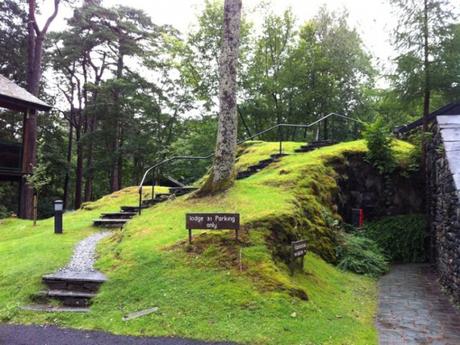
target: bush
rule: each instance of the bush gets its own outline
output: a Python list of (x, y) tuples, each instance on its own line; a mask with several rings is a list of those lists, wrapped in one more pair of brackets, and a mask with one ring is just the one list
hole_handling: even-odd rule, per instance
[(380, 246), (387, 257), (394, 262), (407, 263), (422, 262), (426, 261), (425, 245), (426, 233), (426, 221), (424, 215), (415, 214), (398, 216), (386, 217), (378, 221), (372, 222), (366, 225), (363, 230), (363, 235), (370, 239), (374, 240)]
[(0, 204), (0, 219), (6, 218), (10, 216), (10, 212), (8, 212), (8, 210), (4, 206)]
[(375, 277), (383, 274), (388, 271), (389, 267), (387, 260), (381, 249), (379, 247), (377, 243), (370, 239), (354, 234), (345, 234), (343, 242), (337, 249), (337, 255), (339, 259), (338, 267), (341, 269), (351, 271), (360, 274), (364, 274)]
[(367, 125), (363, 134), (365, 140), (367, 144), (368, 150), (366, 157), (367, 161), (371, 164), (378, 170), (380, 174), (387, 174), (392, 172), (396, 166), (396, 161), (393, 154), (392, 147), (392, 138), (388, 129), (385, 125), (382, 118), (378, 118), (374, 123)]

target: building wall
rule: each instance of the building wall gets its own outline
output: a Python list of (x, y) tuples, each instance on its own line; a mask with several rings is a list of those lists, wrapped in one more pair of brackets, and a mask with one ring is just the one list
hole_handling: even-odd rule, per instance
[[(460, 160), (460, 151), (458, 151), (458, 159), (456, 152), (450, 152), (446, 155), (446, 147), (450, 147), (452, 142), (446, 139), (446, 135), (443, 128), (447, 128), (444, 124), (436, 122), (432, 127), (433, 136), (427, 151), (428, 158), (427, 165), (428, 191), (427, 195), (430, 214), (431, 256), (433, 261), (436, 265), (440, 275), (440, 280), (442, 284), (452, 295), (456, 301), (460, 301), (460, 213), (459, 192), (454, 177), (456, 173), (456, 165), (454, 159)], [(448, 145), (444, 145), (444, 141), (449, 141)], [(449, 130), (453, 129), (449, 126)]]

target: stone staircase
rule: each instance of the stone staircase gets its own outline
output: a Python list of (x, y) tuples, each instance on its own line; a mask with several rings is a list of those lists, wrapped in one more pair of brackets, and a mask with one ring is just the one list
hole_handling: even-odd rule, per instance
[(107, 279), (104, 274), (96, 271), (94, 272), (57, 272), (52, 274), (46, 275), (42, 277), (42, 282), (47, 286), (48, 290), (40, 292), (34, 299), (42, 304), (48, 304), (52, 300), (59, 301), (61, 306), (63, 306), (65, 311), (73, 311), (74, 308), (82, 309), (87, 309), (91, 303), (91, 299), (95, 297), (100, 287)]
[(319, 140), (303, 145), (299, 148), (294, 151), (297, 153), (304, 153), (312, 151), (319, 148), (332, 145), (337, 144), (337, 141), (329, 140)]
[[(130, 205), (126, 206), (122, 206), (119, 212), (106, 213), (102, 213), (100, 218), (93, 220), (93, 225), (98, 227), (115, 228), (120, 228), (124, 226), (130, 219), (139, 213), (139, 206), (133, 206)], [(169, 187), (169, 193), (156, 193), (153, 199), (146, 199), (142, 201), (141, 209), (145, 209), (172, 198), (184, 195), (193, 191), (197, 189), (196, 187), (184, 186), (179, 186), (175, 187)]]
[(270, 158), (259, 161), (257, 164), (249, 166), (246, 170), (241, 171), (237, 173), (237, 175), (236, 179), (238, 180), (247, 178), (253, 175), (262, 170), (274, 162), (278, 162), (280, 158), (287, 155), (288, 154), (282, 154), (278, 153), (276, 154), (271, 154)]
[[(238, 172), (236, 179), (238, 180), (247, 178), (257, 173), (265, 168), (274, 162), (278, 162), (281, 157), (288, 155), (283, 153), (279, 153), (275, 154), (271, 154), (270, 158), (259, 161), (257, 164), (250, 166), (245, 170)], [(309, 152), (322, 147), (333, 145), (337, 143), (336, 141), (328, 140), (318, 140), (301, 146), (301, 147), (295, 150), (296, 153), (304, 153)]]

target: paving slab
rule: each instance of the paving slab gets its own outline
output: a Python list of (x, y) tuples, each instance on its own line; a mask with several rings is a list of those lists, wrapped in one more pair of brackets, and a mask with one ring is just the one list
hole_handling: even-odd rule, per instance
[(379, 283), (379, 309), (376, 322), (379, 333), (380, 345), (460, 345), (460, 310), (451, 303), (447, 295), (443, 293), (435, 272), (428, 264), (411, 264), (409, 265), (395, 265), (389, 273), (382, 277)]

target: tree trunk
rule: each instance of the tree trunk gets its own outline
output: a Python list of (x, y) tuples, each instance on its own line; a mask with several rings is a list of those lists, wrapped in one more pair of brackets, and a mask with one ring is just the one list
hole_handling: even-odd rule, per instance
[(72, 151), (73, 131), (73, 127), (71, 121), (69, 121), (68, 143), (67, 150), (66, 164), (67, 163), (65, 178), (64, 181), (63, 206), (65, 210), (68, 205), (69, 183), (70, 179), (71, 162), (72, 158)]
[(82, 197), (83, 174), (83, 150), (81, 140), (81, 128), (77, 128), (76, 131), (77, 156), (76, 176), (75, 187), (75, 209), (79, 209), (81, 207)]
[(219, 103), (220, 107), (217, 138), (213, 167), (210, 176), (198, 192), (197, 195), (206, 195), (224, 191), (232, 185), (235, 177), (234, 166), (236, 152), (237, 136), (237, 83), (236, 83), (240, 36), (241, 10), (242, 4), (242, 0), (225, 0), (224, 7), (224, 25), (222, 49), (219, 64), (219, 73), (220, 77), (219, 88)]
[(96, 120), (94, 113), (90, 118), (89, 133), (89, 139), (87, 156), (86, 165), (87, 176), (85, 182), (85, 201), (93, 201), (93, 179), (94, 175), (93, 168), (93, 145), (94, 140), (92, 136), (95, 130)]
[[(44, 28), (40, 31), (36, 22), (35, 16), (36, 10), (36, 0), (28, 0), (28, 21), (27, 28), (28, 32), (27, 47), (27, 90), (35, 96), (38, 96), (40, 79), (42, 71), (41, 70), (44, 38), (51, 23), (57, 15), (60, 0), (54, 0), (54, 12), (46, 21)], [(29, 109), (26, 113), (24, 122), (23, 139), (23, 157), (22, 164), (23, 173), (30, 174), (36, 163), (37, 120), (36, 109)], [(33, 219), (33, 189), (27, 182), (25, 178), (22, 179), (21, 189), (19, 218)]]
[[(120, 183), (122, 176), (121, 177), (122, 170), (122, 166), (120, 166), (121, 159), (119, 150), (120, 146), (121, 136), (120, 120), (122, 115), (121, 113), (120, 100), (120, 91), (117, 84), (117, 88), (114, 94), (115, 115), (114, 122), (115, 120), (114, 127), (113, 152), (115, 155), (112, 163), (111, 182), (111, 192), (118, 191), (121, 187)], [(117, 79), (121, 79), (123, 77), (124, 61), (124, 57), (121, 51), (122, 44), (123, 43), (119, 42), (119, 49), (117, 63), (117, 71), (116, 73)]]

